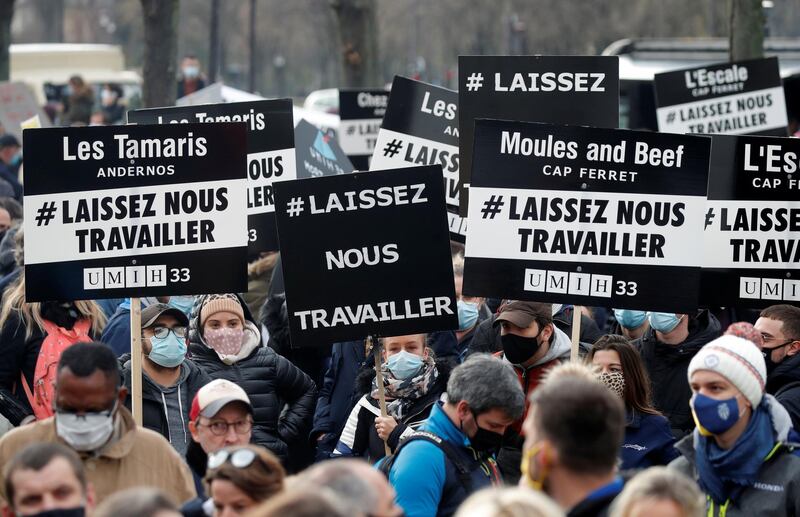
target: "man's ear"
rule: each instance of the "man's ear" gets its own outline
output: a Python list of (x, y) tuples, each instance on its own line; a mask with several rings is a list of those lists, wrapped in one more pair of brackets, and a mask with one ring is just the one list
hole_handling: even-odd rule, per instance
[(129, 392), (127, 388), (128, 387), (122, 386), (119, 388), (118, 397), (118, 402), (120, 406), (123, 406), (127, 397)]
[(800, 353), (800, 340), (795, 340), (792, 344), (788, 346), (787, 352), (786, 355), (789, 356), (793, 356), (799, 353)]
[(194, 441), (199, 443), (197, 428), (195, 421), (190, 420), (188, 424), (188, 428), (192, 437)]
[(457, 413), (460, 418), (464, 418), (470, 413), (470, 409), (468, 403), (462, 400), (457, 403), (456, 408)]

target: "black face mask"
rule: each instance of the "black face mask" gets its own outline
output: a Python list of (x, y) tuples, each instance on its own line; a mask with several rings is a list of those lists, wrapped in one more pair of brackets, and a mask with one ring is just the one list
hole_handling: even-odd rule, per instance
[(470, 438), (471, 447), (479, 453), (490, 454), (495, 454), (501, 449), (504, 435), (490, 431), (479, 426), (477, 422), (477, 415), (472, 412), (477, 428), (477, 430), (474, 436)]
[(790, 340), (776, 347), (768, 348), (763, 348), (762, 352), (764, 356), (767, 373), (768, 376), (775, 371), (775, 369), (782, 363), (773, 361), (771, 356), (773, 351), (790, 345), (796, 341), (794, 340)]
[(35, 514), (29, 517), (85, 517), (85, 510), (82, 506), (77, 508), (65, 509), (56, 509), (42, 512)]
[(541, 346), (538, 337), (541, 332), (534, 337), (525, 337), (510, 333), (501, 336), (501, 342), (505, 356), (512, 364), (521, 364), (528, 360), (537, 353)]

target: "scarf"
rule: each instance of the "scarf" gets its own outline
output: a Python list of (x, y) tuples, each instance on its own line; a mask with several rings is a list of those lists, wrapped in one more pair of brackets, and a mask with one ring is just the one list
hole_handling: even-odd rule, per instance
[[(427, 358), (423, 360), (423, 366), (419, 374), (411, 378), (403, 380), (394, 378), (384, 362), (381, 368), (383, 377), (386, 399), (391, 401), (387, 404), (387, 413), (398, 421), (402, 421), (412, 403), (426, 394), (439, 376), (433, 357), (429, 354)], [(378, 400), (377, 376), (372, 383), (371, 398)]]
[(699, 485), (717, 504), (725, 504), (729, 499), (735, 502), (745, 489), (754, 485), (761, 466), (774, 447), (776, 442), (768, 407), (765, 398), (755, 411), (744, 432), (730, 449), (721, 449), (712, 437), (703, 437), (696, 429), (694, 437), (697, 469), (699, 476)]

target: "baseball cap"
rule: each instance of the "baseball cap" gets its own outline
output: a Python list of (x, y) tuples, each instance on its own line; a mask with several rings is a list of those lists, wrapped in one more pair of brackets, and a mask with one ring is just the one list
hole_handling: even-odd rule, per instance
[(217, 379), (210, 382), (204, 386), (198, 391), (193, 400), (189, 416), (191, 421), (196, 421), (198, 417), (202, 415), (207, 418), (212, 418), (227, 404), (233, 402), (242, 402), (247, 406), (249, 413), (253, 412), (250, 401), (246, 393), (241, 387), (234, 383), (224, 379)]
[(165, 315), (173, 316), (182, 326), (188, 326), (189, 322), (188, 317), (181, 310), (163, 303), (155, 303), (143, 309), (141, 314), (142, 328), (147, 328), (153, 325), (160, 316)]
[(21, 147), (21, 145), (16, 137), (13, 134), (7, 133), (0, 136), (0, 148), (6, 148), (4, 147), (14, 146)]
[(528, 328), (534, 321), (538, 320), (547, 324), (552, 323), (552, 308), (551, 304), (546, 303), (522, 301), (509, 301), (501, 306), (499, 310), (500, 311), (493, 325), (498, 325), (502, 321), (507, 321), (521, 328)]

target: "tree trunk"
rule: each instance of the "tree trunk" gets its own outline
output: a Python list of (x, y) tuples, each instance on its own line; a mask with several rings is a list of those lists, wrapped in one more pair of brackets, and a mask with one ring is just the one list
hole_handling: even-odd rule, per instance
[(330, 4), (335, 14), (337, 22), (344, 85), (350, 87), (372, 87), (379, 86), (377, 25), (376, 6), (375, 0), (330, 0)]
[(251, 93), (256, 93), (256, 61), (257, 42), (256, 35), (256, 8), (257, 0), (250, 0), (249, 23), (249, 67), (248, 88)]
[(0, 0), (0, 81), (8, 81), (10, 77), (10, 64), (9, 47), (11, 43), (11, 24), (14, 12), (14, 0)]
[(211, 0), (210, 25), (209, 45), (210, 43), (209, 54), (208, 79), (208, 83), (212, 84), (217, 81), (217, 77), (220, 67), (220, 45), (219, 28), (220, 0)]
[(764, 33), (765, 19), (761, 0), (729, 0), (730, 4), (729, 49), (730, 61), (737, 61), (760, 58), (764, 57)]
[(42, 42), (51, 43), (64, 43), (64, 15), (65, 9), (64, 0), (37, 0), (34, 6), (42, 21), (42, 29), (43, 35)]
[(176, 94), (176, 73), (177, 29), (179, 5), (179, 0), (141, 0), (144, 18), (143, 101), (144, 107), (158, 107), (174, 105)]

